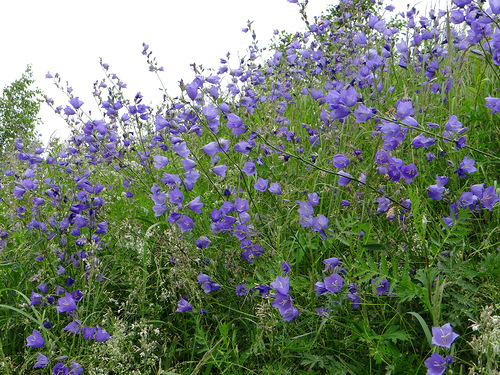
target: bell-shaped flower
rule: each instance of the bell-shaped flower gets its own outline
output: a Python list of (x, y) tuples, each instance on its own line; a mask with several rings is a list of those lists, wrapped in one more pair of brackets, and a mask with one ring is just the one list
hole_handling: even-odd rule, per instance
[(353, 113), (355, 117), (356, 121), (356, 123), (360, 123), (364, 122), (368, 120), (372, 117), (373, 113), (371, 109), (360, 103)]
[(339, 258), (333, 257), (331, 258), (329, 258), (322, 261), (322, 263), (326, 265), (324, 272), (333, 271), (338, 265), (340, 261)]
[(96, 328), (94, 327), (90, 327), (84, 326), (82, 329), (82, 334), (84, 339), (87, 340), (92, 340), (94, 337), (96, 330)]
[(249, 290), (245, 288), (247, 287), (246, 286), (243, 282), (243, 284), (237, 285), (236, 288), (236, 294), (241, 297), (247, 294)]
[(248, 176), (254, 175), (256, 171), (256, 167), (254, 162), (252, 161), (246, 161), (243, 166), (242, 171)]
[(428, 138), (426, 137), (422, 134), (420, 134), (413, 139), (412, 144), (415, 147), (424, 147), (424, 149), (428, 148), (436, 142), (436, 139), (434, 138)]
[(482, 193), (482, 195), (480, 199), (482, 206), (491, 211), (493, 210), (493, 207), (500, 199), (497, 194), (496, 195), (494, 184), (489, 187), (484, 189)]
[(187, 146), (186, 142), (178, 142), (172, 145), (172, 150), (177, 153), (177, 155), (183, 158), (189, 157), (190, 151), (187, 147)]
[(169, 164), (169, 159), (161, 155), (155, 155), (153, 158), (155, 163), (154, 164), (154, 165), (156, 169), (160, 169), (164, 167)]
[(316, 281), (315, 286), (316, 295), (321, 295), (327, 293), (328, 291), (325, 286), (325, 283), (323, 282), (317, 282)]
[(342, 90), (340, 93), (340, 102), (345, 105), (349, 107), (353, 107), (357, 103), (357, 99), (358, 95), (354, 87), (350, 86), (347, 90)]
[(495, 15), (500, 14), (500, 0), (489, 0), (489, 5), (491, 10)]
[(193, 309), (192, 308), (192, 307), (187, 300), (182, 297), (178, 303), (178, 307), (176, 311), (179, 312), (185, 312)]
[(226, 176), (226, 173), (228, 168), (225, 163), (223, 165), (219, 165), (212, 168), (212, 171), (219, 176), (223, 178), (227, 177)]
[(351, 176), (350, 174), (342, 171), (337, 172), (340, 176), (337, 181), (337, 183), (341, 186), (347, 185), (351, 180), (350, 178)]
[(396, 116), (402, 119), (403, 119), (414, 114), (414, 112), (411, 101), (406, 101), (408, 102), (399, 102), (399, 104), (397, 108)]
[(77, 334), (80, 330), (80, 326), (78, 321), (72, 321), (63, 328), (63, 331), (67, 331), (73, 334)]
[(186, 231), (190, 230), (193, 228), (194, 224), (193, 220), (188, 216), (187, 215), (183, 215), (179, 221), (177, 223), (182, 233)]
[(238, 152), (246, 155), (249, 154), (252, 149), (254, 145), (246, 141), (240, 141), (235, 145), (234, 149)]
[(182, 204), (184, 197), (182, 193), (178, 188), (177, 186), (173, 186), (175, 187), (168, 193), (170, 202), (173, 204)]
[(59, 313), (70, 312), (74, 311), (76, 308), (76, 303), (73, 297), (70, 293), (66, 292), (65, 291), (65, 296), (60, 298), (57, 302), (57, 306), (56, 308)]
[(26, 347), (42, 347), (45, 345), (45, 341), (43, 337), (39, 331), (35, 329), (34, 328), (32, 335), (28, 336), (26, 339), (27, 343)]
[(300, 217), (305, 217), (310, 216), (314, 214), (314, 209), (312, 205), (308, 200), (308, 202), (300, 201), (296, 201), (296, 203), (300, 205), (300, 208), (296, 211), (302, 216)]
[(280, 314), (283, 316), (287, 310), (291, 309), (292, 307), (292, 303), (293, 301), (290, 295), (286, 294), (281, 294), (283, 293), (278, 292), (275, 299), (272, 303), (271, 305), (279, 310)]
[(432, 345), (436, 345), (450, 349), (452, 344), (459, 336), (458, 334), (454, 333), (450, 323), (448, 323), (440, 327), (432, 327)]
[(466, 157), (465, 155), (457, 170), (455, 171), (458, 175), (458, 177), (462, 177), (463, 178), (468, 174), (473, 173), (477, 171), (477, 169), (474, 165), (475, 163), (475, 159), (470, 159)]
[(353, 38), (353, 42), (360, 45), (365, 45), (367, 44), (367, 40), (366, 35), (362, 32), (357, 32)]
[(349, 164), (349, 160), (345, 155), (341, 154), (336, 154), (338, 155), (334, 155), (332, 159), (332, 162), (335, 167), (339, 169), (342, 169), (348, 166)]
[(201, 213), (201, 210), (204, 204), (201, 202), (200, 197), (201, 196), (198, 196), (195, 198), (190, 202), (189, 202), (187, 206), (190, 210), (199, 214)]
[(193, 81), (192, 83), (186, 85), (185, 88), (188, 95), (190, 99), (194, 101), (196, 98), (198, 94), (198, 88), (199, 88), (197, 83)]
[(446, 359), (440, 355), (436, 353), (432, 353), (428, 359), (424, 361), (424, 365), (426, 366), (428, 375), (443, 375), (446, 370), (446, 365), (453, 362), (453, 356), (447, 356)]
[(270, 192), (279, 195), (282, 193), (280, 185), (276, 182), (271, 182), (270, 186), (268, 190)]
[(80, 97), (75, 97), (69, 100), (70, 105), (71, 104), (73, 108), (77, 109), (81, 107), (81, 106), (85, 103), (78, 98)]
[(194, 168), (196, 165), (195, 161), (194, 161), (190, 159), (186, 158), (181, 160), (182, 168), (186, 172)]
[(247, 199), (243, 199), (239, 197), (238, 196), (235, 200), (234, 207), (237, 212), (240, 213), (247, 211), (249, 208), (249, 203)]
[(41, 304), (43, 296), (41, 294), (37, 293), (32, 290), (32, 295), (31, 293), (30, 302), (31, 300), (30, 306), (32, 306), (36, 305)]
[(384, 197), (380, 197), (375, 200), (375, 202), (378, 203), (377, 213), (384, 213), (388, 211), (391, 202), (388, 198)]
[(205, 236), (201, 236), (200, 238), (196, 240), (195, 245), (200, 249), (208, 247), (211, 243), (211, 241)]
[(257, 191), (264, 192), (267, 190), (268, 185), (269, 181), (261, 178), (259, 177), (256, 184), (255, 183), (254, 187)]
[(292, 307), (282, 312), (284, 313), (281, 313), (283, 322), (284, 321), (288, 321), (289, 322), (294, 319), (299, 315), (299, 311), (297, 308), (293, 307)]
[(113, 337), (101, 327), (99, 326), (97, 326), (97, 330), (95, 334), (95, 340), (98, 342), (103, 342)]
[(84, 373), (84, 369), (82, 365), (73, 361), (71, 363), (71, 371), (67, 373), (69, 374), (67, 375), (79, 375), (83, 373)]
[(335, 273), (332, 274), (332, 275), (324, 279), (324, 283), (325, 287), (329, 292), (336, 293), (340, 292), (343, 288), (343, 279), (339, 274)]
[(50, 360), (44, 355), (40, 353), (38, 353), (37, 356), (37, 360), (34, 366), (34, 368), (43, 368), (49, 365), (50, 364)]
[(321, 214), (316, 217), (313, 220), (314, 229), (317, 231), (322, 231), (328, 228), (328, 225), (329, 219), (327, 218), (322, 214)]
[(287, 295), (289, 291), (289, 280), (287, 275), (287, 277), (277, 276), (276, 280), (270, 284), (277, 292), (283, 295)]
[(186, 189), (190, 191), (193, 190), (195, 184), (197, 180), (200, 176), (199, 172), (195, 169), (193, 169), (185, 173), (185, 178), (183, 181), (183, 183)]
[(445, 187), (444, 186), (434, 185), (430, 185), (427, 190), (427, 193), (430, 198), (434, 200), (442, 200), (443, 196), (443, 192), (445, 191)]

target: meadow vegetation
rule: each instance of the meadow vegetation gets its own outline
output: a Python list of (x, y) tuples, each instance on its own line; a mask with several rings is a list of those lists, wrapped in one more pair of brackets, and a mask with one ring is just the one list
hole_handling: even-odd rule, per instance
[[(500, 219), (498, 203), (500, 170), (500, 1), (453, 0), (448, 11), (436, 9), (422, 15), (411, 9), (396, 15), (388, 4), (344, 0), (313, 20), (307, 17), (307, 1), (290, 0), (282, 6), (296, 6), (304, 21), (303, 30), (294, 34), (278, 33), (267, 48), (260, 47), (250, 21), (243, 31), (251, 42), (244, 59), (221, 59), (221, 67), (209, 70), (194, 64), (195, 80), (181, 84), (182, 95), (173, 99), (165, 89), (163, 102), (152, 105), (139, 93), (128, 93), (126, 79), (102, 61), (103, 77), (96, 82), (93, 94), (102, 111), (90, 114), (79, 97), (57, 74), (46, 74), (67, 96), (67, 103), (56, 103), (47, 95), (46, 102), (68, 122), (73, 134), (64, 142), (53, 141), (47, 146), (17, 137), (0, 161), (0, 373), (5, 374), (426, 374), (500, 374)], [(150, 71), (160, 79), (163, 71), (146, 43), (142, 52)]]

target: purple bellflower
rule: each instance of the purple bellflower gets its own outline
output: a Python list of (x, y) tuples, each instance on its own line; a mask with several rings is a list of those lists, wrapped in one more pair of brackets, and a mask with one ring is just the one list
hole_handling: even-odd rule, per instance
[(452, 356), (447, 356), (445, 360), (441, 355), (436, 353), (432, 353), (432, 354), (424, 363), (428, 371), (427, 372), (428, 375), (442, 375), (446, 370), (446, 365), (452, 363), (454, 359)]
[(294, 319), (299, 315), (299, 310), (296, 308), (292, 307), (288, 309), (281, 314), (282, 316), (282, 320), (285, 321), (289, 322)]
[(243, 166), (242, 171), (248, 176), (254, 175), (256, 171), (256, 167), (254, 162), (250, 161), (246, 161)]
[(83, 373), (84, 371), (84, 369), (82, 365), (73, 361), (71, 363), (71, 371), (67, 374), (70, 375), (78, 375)]
[(444, 186), (434, 185), (430, 185), (427, 190), (427, 193), (430, 198), (434, 200), (442, 200), (443, 196), (443, 192), (445, 191), (445, 187)]
[(493, 207), (500, 199), (496, 193), (495, 190), (494, 185), (491, 186), (483, 190), (482, 195), (480, 199), (482, 206), (491, 211), (493, 210)]
[(387, 295), (389, 291), (389, 283), (387, 279), (382, 279), (376, 289), (377, 296), (378, 295)]
[(225, 163), (223, 165), (219, 165), (212, 168), (212, 171), (219, 176), (223, 178), (227, 177), (226, 176), (226, 173), (228, 168)]
[(324, 279), (324, 285), (327, 291), (331, 292), (332, 293), (336, 293), (340, 292), (343, 288), (343, 279), (339, 274), (335, 273), (332, 274), (332, 275)]
[(178, 303), (178, 307), (176, 311), (179, 312), (184, 312), (192, 310), (192, 307), (187, 300), (185, 300), (182, 296), (180, 300)]
[(90, 327), (84, 326), (82, 329), (82, 334), (84, 339), (87, 340), (92, 340), (94, 337), (96, 330), (96, 328), (94, 327)]
[(38, 353), (37, 356), (37, 361), (34, 366), (34, 368), (43, 368), (49, 365), (50, 364), (50, 360), (44, 355), (40, 353)]
[(271, 182), (269, 189), (268, 188), (269, 192), (270, 192), (277, 195), (280, 195), (282, 192), (280, 185), (276, 182)]
[(279, 293), (283, 295), (287, 295), (289, 291), (289, 280), (287, 275), (287, 277), (277, 276), (276, 281), (271, 283), (270, 285)]
[(474, 165), (475, 163), (475, 159), (470, 159), (465, 156), (464, 157), (464, 158), (460, 164), (458, 169), (455, 171), (458, 175), (458, 177), (462, 177), (462, 178), (466, 177), (466, 174), (469, 174), (477, 171), (477, 169)]
[(324, 272), (333, 271), (337, 266), (339, 263), (339, 259), (335, 257), (331, 257), (333, 258), (324, 259), (321, 263), (325, 264), (325, 268)]
[(261, 178), (259, 177), (256, 184), (255, 183), (254, 187), (257, 191), (264, 192), (267, 190), (268, 185), (269, 181)]
[(42, 347), (46, 344), (44, 339), (38, 330), (34, 329), (32, 335), (28, 336), (26, 339), (27, 343), (26, 347), (38, 347), (36, 348)]
[(95, 340), (98, 342), (103, 342), (113, 337), (101, 327), (99, 326), (97, 326), (97, 331), (95, 334)]
[(349, 159), (345, 156), (341, 154), (338, 154), (333, 156), (332, 161), (334, 166), (339, 169), (342, 169), (348, 166), (349, 164)]
[(454, 333), (450, 323), (448, 323), (440, 327), (432, 327), (432, 344), (436, 345), (450, 349), (452, 344), (459, 335)]
[(182, 233), (192, 229), (194, 225), (194, 223), (192, 219), (188, 216), (187, 215), (183, 215), (179, 221), (177, 223)]
[(57, 302), (57, 310), (59, 313), (70, 312), (71, 312), (76, 309), (76, 303), (73, 297), (70, 293), (66, 292), (65, 293), (65, 297), (61, 297)]
[(244, 284), (237, 285), (236, 288), (236, 294), (241, 297), (247, 294), (249, 290), (246, 289), (246, 285), (243, 283)]
[(65, 331), (67, 331), (73, 334), (77, 334), (80, 330), (78, 321), (74, 321), (66, 325), (63, 329)]
[(291, 265), (287, 262), (283, 262), (281, 265), (285, 275), (288, 275), (291, 271)]
[(500, 14), (500, 1), (498, 0), (490, 0), (488, 1), (492, 12), (496, 15)]
[(73, 107), (73, 108), (77, 109), (81, 107), (84, 103), (78, 98), (80, 97), (75, 97), (71, 99), (70, 98), (69, 102)]
[(200, 272), (200, 275), (197, 276), (198, 282), (202, 284), (202, 288), (206, 294), (217, 290), (220, 289), (220, 285), (211, 280), (210, 280), (209, 276), (204, 274)]
[(62, 363), (60, 362), (53, 367), (52, 372), (55, 375), (66, 375), (70, 374), (70, 369)]
[(279, 310), (280, 314), (283, 316), (287, 310), (291, 309), (293, 300), (289, 294), (283, 294), (279, 292), (278, 292), (276, 296), (276, 298), (272, 303), (271, 305)]
[(412, 106), (412, 102), (408, 101), (409, 102), (400, 102), (397, 108), (396, 116), (402, 119), (413, 115), (414, 111)]

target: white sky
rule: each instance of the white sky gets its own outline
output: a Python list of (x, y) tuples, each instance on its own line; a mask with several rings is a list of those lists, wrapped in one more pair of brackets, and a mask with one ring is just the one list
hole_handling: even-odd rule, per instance
[[(304, 29), (297, 6), (284, 0), (91, 0), (80, 1), (58, 0), (2, 0), (0, 15), (0, 89), (21, 77), (27, 65), (31, 64), (37, 86), (58, 104), (67, 105), (67, 101), (49, 79), (43, 78), (48, 70), (54, 76), (56, 72), (73, 87), (75, 95), (85, 102), (84, 108), (96, 111), (96, 106), (91, 94), (94, 82), (104, 77), (99, 62), (100, 56), (128, 87), (127, 92), (131, 99), (139, 90), (144, 96), (143, 104), (159, 103), (161, 96), (158, 89), (159, 84), (154, 74), (149, 72), (145, 57), (141, 54), (143, 42), (147, 43), (157, 60), (165, 69), (162, 78), (171, 97), (179, 93), (178, 82), (182, 77), (187, 84), (194, 78), (189, 65), (194, 62), (208, 68), (218, 69), (220, 65), (219, 59), (231, 51), (234, 58), (232, 65), (237, 65), (238, 51), (244, 54), (251, 41), (250, 33), (245, 34), (240, 31), (250, 19), (254, 21), (252, 27), (256, 32), (260, 47), (267, 46), (275, 29), (293, 32)], [(40, 129), (45, 143), (53, 132), (60, 137), (66, 137), (68, 133), (66, 123), (42, 102), (41, 116), (44, 124)], [(310, 0), (307, 13), (311, 21), (331, 4), (337, 4), (339, 0)], [(406, 3), (416, 4), (416, 0), (392, 0), (398, 10), (406, 10)], [(435, 4), (438, 0), (420, 0), (419, 8), (423, 10), (427, 4)], [(441, 0), (445, 4), (450, 1)]]

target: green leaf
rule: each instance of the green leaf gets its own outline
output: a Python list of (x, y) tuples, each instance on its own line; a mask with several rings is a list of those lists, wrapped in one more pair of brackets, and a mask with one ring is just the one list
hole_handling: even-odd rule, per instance
[(396, 344), (398, 340), (403, 341), (409, 341), (409, 336), (406, 332), (400, 331), (398, 331), (398, 327), (396, 326), (389, 326), (389, 327), (386, 332), (382, 333), (382, 338), (385, 340), (389, 340)]
[(20, 314), (31, 320), (37, 324), (40, 325), (40, 324), (39, 320), (38, 320), (29, 314), (19, 309), (8, 305), (0, 304), (0, 308), (5, 308), (11, 310)]
[(409, 312), (407, 313), (413, 316), (418, 320), (421, 325), (427, 339), (429, 346), (433, 345), (432, 344), (432, 336), (430, 331), (427, 325), (421, 315), (415, 312)]
[(466, 88), (474, 94), (477, 94), (477, 90), (472, 87), (468, 86)]

